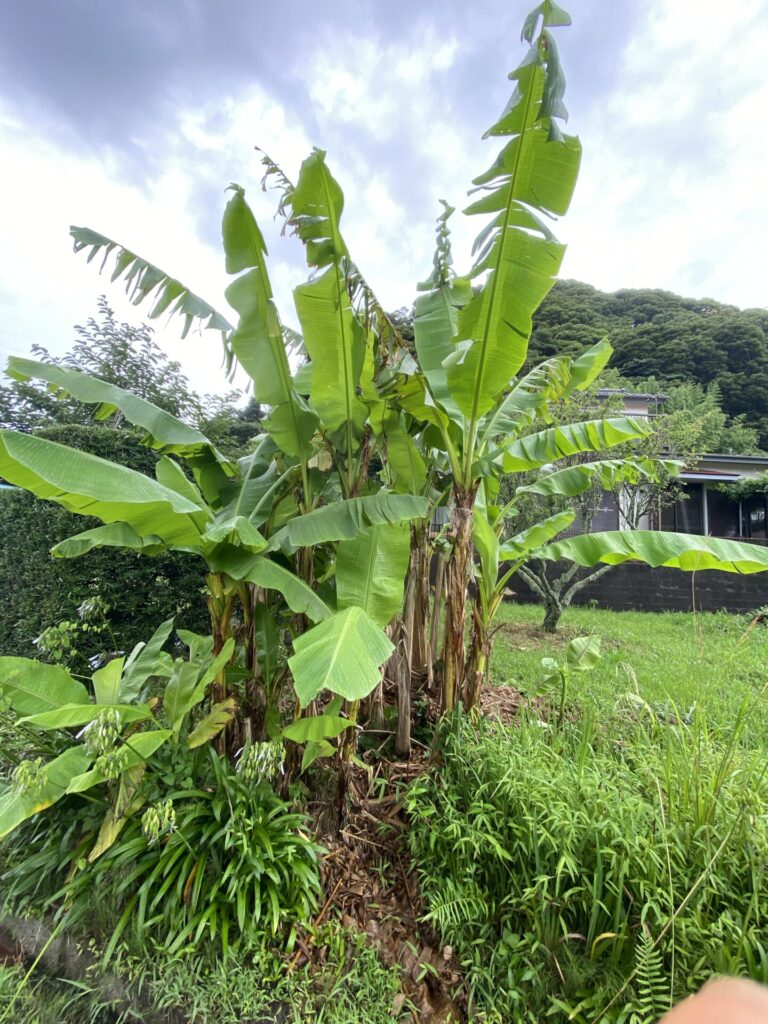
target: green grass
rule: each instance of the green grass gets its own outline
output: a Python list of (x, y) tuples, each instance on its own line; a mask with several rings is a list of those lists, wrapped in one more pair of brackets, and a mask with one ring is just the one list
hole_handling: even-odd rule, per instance
[[(595, 710), (605, 728), (625, 717), (619, 714), (622, 696), (633, 691), (651, 705), (673, 704), (684, 714), (694, 705), (705, 711), (710, 729), (727, 730), (733, 723), (744, 698), (758, 694), (768, 681), (768, 625), (750, 625), (750, 617), (719, 613), (666, 613), (620, 612), (582, 608), (569, 609), (563, 617), (559, 632), (553, 636), (541, 631), (542, 611), (538, 606), (507, 604), (501, 609), (491, 665), (492, 684), (511, 684), (530, 697), (542, 691), (542, 656), (561, 657), (565, 644), (576, 635), (595, 634), (602, 638), (602, 660), (594, 672), (572, 677), (569, 700), (584, 710)], [(745, 739), (758, 747), (768, 743), (768, 716), (753, 714), (746, 724)]]
[[(511, 724), (459, 715), (443, 736), (441, 770), (413, 782), (406, 801), (412, 824), (408, 837), (430, 920), (461, 963), (472, 1019), (620, 1024), (654, 1024), (666, 1007), (717, 974), (743, 974), (768, 983), (768, 951), (762, 938), (768, 914), (767, 727), (768, 628), (747, 616), (631, 613), (569, 609), (556, 636), (543, 633), (538, 606), (504, 606), (491, 663), (492, 685), (512, 685), (532, 701)], [(569, 640), (588, 633), (602, 638), (603, 655), (594, 670), (570, 676), (565, 721), (557, 725), (558, 684), (545, 684), (544, 656), (562, 663)]]
[[(410, 1004), (403, 1005), (401, 1014), (393, 1012), (393, 1003), (401, 988), (401, 978), (396, 968), (386, 968), (362, 935), (349, 933), (334, 925), (326, 926), (318, 936), (327, 957), (323, 964), (287, 972), (285, 960), (264, 947), (247, 958), (213, 961), (188, 955), (170, 959), (161, 954), (155, 957), (150, 954), (121, 963), (119, 972), (129, 998), (111, 1001), (101, 990), (96, 976), (76, 983), (52, 979), (40, 973), (23, 986), (23, 969), (0, 964), (0, 1024), (103, 1024), (130, 1024), (149, 1015), (155, 1024), (270, 1024), (277, 1019), (287, 1024), (388, 1024), (399, 1019), (410, 1020)], [(4, 1016), (19, 989), (10, 1017)]]

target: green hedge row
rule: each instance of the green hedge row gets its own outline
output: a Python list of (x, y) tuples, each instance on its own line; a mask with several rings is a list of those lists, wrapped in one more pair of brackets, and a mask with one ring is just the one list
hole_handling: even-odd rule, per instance
[[(1, 490), (0, 495), (0, 615), (0, 655), (35, 656), (34, 640), (46, 627), (77, 616), (77, 607), (87, 598), (99, 594), (111, 605), (110, 620), (117, 644), (128, 652), (136, 642), (147, 639), (158, 623), (175, 614), (179, 625), (195, 630), (204, 630), (209, 620), (201, 592), (205, 570), (203, 562), (190, 555), (171, 554), (153, 558), (112, 549), (96, 550), (78, 559), (53, 559), (49, 554), (51, 546), (70, 535), (97, 525), (97, 521), (68, 513), (57, 505), (37, 500), (23, 491)], [(141, 444), (132, 432), (97, 426), (65, 425), (40, 432), (42, 436), (153, 475), (157, 454)]]

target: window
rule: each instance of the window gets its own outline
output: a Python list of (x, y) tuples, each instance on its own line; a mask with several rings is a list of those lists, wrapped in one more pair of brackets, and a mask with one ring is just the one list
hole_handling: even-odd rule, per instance
[(662, 510), (662, 530), (699, 535), (703, 534), (703, 485), (696, 483), (685, 484), (685, 491), (686, 497), (663, 509)]
[(758, 494), (747, 498), (743, 503), (745, 526), (745, 535), (751, 538), (760, 539), (766, 539), (766, 532), (768, 517), (766, 513), (766, 495)]
[(727, 538), (741, 536), (741, 530), (739, 519), (739, 506), (738, 502), (733, 501), (716, 489), (709, 487), (707, 491), (708, 531), (711, 536)]

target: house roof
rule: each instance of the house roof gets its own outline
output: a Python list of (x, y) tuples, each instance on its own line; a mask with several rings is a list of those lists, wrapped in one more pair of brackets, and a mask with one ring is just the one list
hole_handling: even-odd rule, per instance
[(734, 482), (743, 478), (745, 473), (750, 470), (754, 472), (768, 472), (768, 456), (762, 455), (743, 455), (710, 453), (702, 456), (694, 469), (682, 471), (679, 478), (686, 481), (717, 482)]
[(729, 453), (707, 453), (701, 457), (701, 462), (715, 461), (718, 462), (729, 462), (741, 465), (747, 464), (756, 468), (762, 465), (768, 469), (768, 455), (745, 455)]

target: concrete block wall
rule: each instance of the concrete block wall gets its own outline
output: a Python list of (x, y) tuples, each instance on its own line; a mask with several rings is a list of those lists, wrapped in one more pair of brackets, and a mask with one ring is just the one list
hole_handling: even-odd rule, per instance
[[(736, 613), (748, 612), (768, 604), (768, 572), (744, 575), (709, 570), (692, 573), (670, 568), (654, 568), (638, 563), (627, 562), (617, 566), (578, 593), (573, 601), (573, 605), (584, 605), (594, 600), (599, 607), (616, 610), (665, 611), (711, 611), (723, 610)], [(529, 604), (538, 600), (523, 580), (516, 575), (510, 580), (509, 587), (515, 594), (515, 600)], [(565, 564), (551, 567), (550, 572), (553, 576), (565, 569)]]

